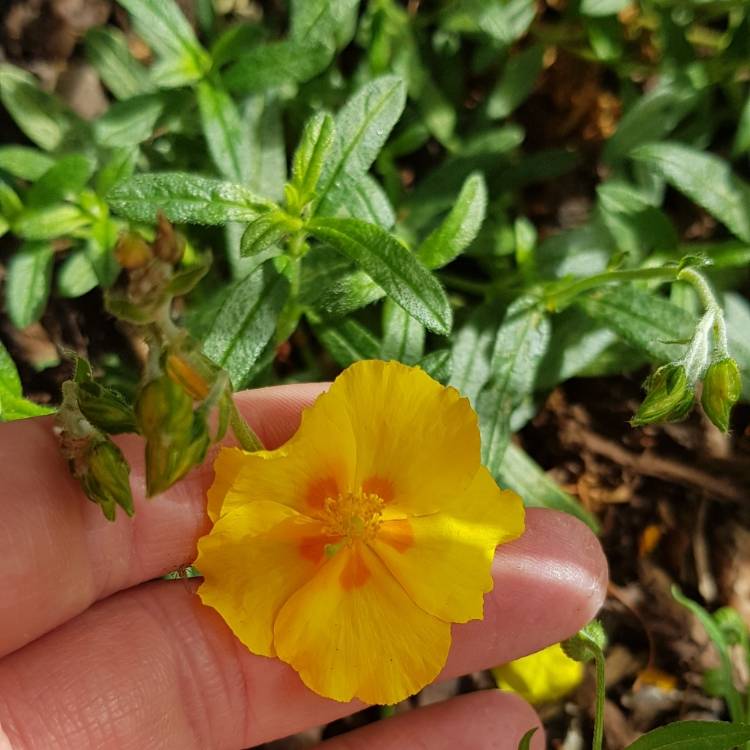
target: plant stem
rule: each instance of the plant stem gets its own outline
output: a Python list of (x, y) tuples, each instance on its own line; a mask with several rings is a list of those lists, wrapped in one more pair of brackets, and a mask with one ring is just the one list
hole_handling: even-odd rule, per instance
[(602, 750), (604, 722), (605, 690), (605, 661), (603, 651), (592, 643), (591, 648), (595, 656), (596, 672), (596, 701), (594, 731), (592, 750)]
[(261, 441), (239, 412), (233, 400), (230, 415), (230, 422), (233, 431), (243, 449), (247, 451), (253, 451), (262, 450), (264, 447)]
[(694, 269), (689, 267), (681, 270), (676, 278), (692, 285), (707, 313), (711, 313), (713, 318), (713, 326), (715, 350), (718, 358), (729, 358), (726, 324), (723, 311), (711, 288), (703, 275)]

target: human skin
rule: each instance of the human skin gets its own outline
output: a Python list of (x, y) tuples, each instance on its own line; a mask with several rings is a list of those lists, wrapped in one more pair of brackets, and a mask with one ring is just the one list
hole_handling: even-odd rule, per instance
[[(362, 707), (360, 703), (340, 704), (311, 693), (288, 665), (247, 652), (215, 611), (202, 605), (195, 594), (196, 582), (152, 580), (195, 559), (197, 539), (211, 527), (205, 512), (205, 491), (213, 479), (210, 460), (160, 497), (146, 501), (141, 439), (127, 435), (118, 441), (131, 465), (136, 514), (131, 520), (119, 512), (115, 524), (105, 520), (99, 508), (84, 497), (60, 454), (49, 417), (0, 425), (0, 550), (0, 750), (113, 748), (240, 749), (336, 719)], [(529, 509), (524, 536), (497, 549), (493, 569), (495, 589), (485, 597), (485, 619), (453, 626), (453, 644), (441, 680), (503, 663), (571, 636), (594, 616), (604, 599), (607, 577), (606, 560), (594, 535), (574, 517), (549, 510)], [(405, 748), (515, 750), (523, 733), (540, 723), (533, 710), (516, 696), (485, 690), (405, 713), (323, 743), (321, 750), (347, 750)], [(296, 431), (302, 410), (326, 387), (325, 383), (265, 388), (236, 395), (239, 407), (268, 449), (278, 447)], [(541, 727), (531, 745), (534, 750), (545, 747)]]

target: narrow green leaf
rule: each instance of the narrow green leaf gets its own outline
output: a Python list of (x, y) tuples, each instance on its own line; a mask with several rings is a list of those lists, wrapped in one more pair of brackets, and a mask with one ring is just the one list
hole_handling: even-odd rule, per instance
[(505, 2), (487, 2), (487, 0), (465, 0), (459, 3), (449, 3), (446, 7), (447, 12), (443, 22), (443, 27), (448, 30), (473, 33), (480, 31), (486, 34), (502, 46), (508, 46), (525, 34), (534, 18), (536, 10), (534, 0), (509, 0)]
[(273, 96), (256, 95), (248, 98), (242, 113), (242, 119), (247, 122), (250, 135), (250, 162), (248, 186), (252, 191), (266, 199), (277, 201), (281, 201), (287, 171), (286, 152), (280, 103)]
[(701, 95), (686, 76), (678, 75), (674, 77), (666, 77), (651, 90), (635, 100), (633, 105), (620, 120), (616, 131), (605, 144), (603, 155), (606, 162), (611, 163), (623, 158), (640, 145), (661, 140), (671, 133), (681, 120), (699, 104)]
[(487, 202), (487, 190), (483, 175), (474, 172), (466, 179), (454, 206), (446, 218), (427, 238), (417, 250), (417, 257), (429, 268), (439, 268), (447, 264), (467, 248), (477, 235), (484, 219)]
[(444, 335), (450, 331), (452, 319), (451, 309), (444, 291), (436, 280), (403, 245), (382, 228), (354, 219), (327, 219), (319, 218), (311, 221), (306, 228), (312, 235), (353, 260), (404, 309), (431, 330)]
[(0, 179), (0, 214), (4, 219), (8, 223), (15, 219), (23, 209), (23, 205), (17, 193), (6, 183)]
[(0, 99), (16, 123), (26, 136), (44, 150), (53, 151), (63, 144), (80, 123), (79, 119), (57, 99), (39, 88), (36, 79), (25, 71), (4, 62), (0, 67)]
[(17, 215), (11, 224), (14, 233), (25, 239), (35, 241), (46, 240), (68, 236), (90, 224), (90, 217), (74, 205), (60, 203), (50, 206), (25, 209)]
[(582, 0), (580, 7), (580, 12), (584, 15), (596, 17), (614, 15), (618, 13), (629, 4), (632, 0)]
[(655, 293), (645, 291), (633, 285), (624, 285), (618, 287), (610, 286), (594, 292), (581, 299), (578, 303), (589, 316), (610, 328), (629, 344), (645, 354), (656, 363), (673, 361), (682, 357), (685, 342), (691, 337), (697, 321), (688, 312)]
[[(721, 694), (727, 704), (729, 714), (733, 721), (741, 721), (744, 717), (742, 698), (734, 683), (732, 659), (730, 655), (729, 645), (723, 632), (709, 612), (697, 603), (683, 595), (679, 587), (673, 585), (671, 591), (673, 598), (692, 613), (700, 622), (718, 652), (720, 661), (720, 673), (716, 676), (721, 688)], [(750, 733), (746, 739), (750, 740)], [(727, 744), (725, 747), (734, 747)]]
[(330, 45), (332, 49), (341, 49), (349, 43), (353, 37), (356, 27), (357, 13), (360, 0), (291, 0), (291, 37), (296, 40), (306, 40), (311, 38), (321, 41)]
[(29, 181), (34, 181), (40, 178), (55, 162), (53, 158), (34, 148), (15, 145), (0, 146), (0, 169), (15, 177)]
[(541, 72), (544, 53), (544, 47), (540, 44), (536, 44), (515, 55), (511, 55), (499, 81), (487, 99), (487, 115), (491, 118), (504, 118), (513, 112), (531, 93)]
[(292, 183), (297, 189), (301, 196), (303, 201), (314, 193), (326, 158), (332, 146), (335, 132), (334, 120), (329, 113), (319, 112), (312, 116), (306, 123), (298, 146), (293, 157), (292, 168)]
[(346, 367), (360, 360), (378, 358), (381, 344), (369, 330), (352, 318), (347, 318), (339, 320), (313, 324), (315, 334), (339, 366)]
[(299, 83), (307, 81), (323, 71), (330, 62), (331, 53), (327, 45), (314, 41), (296, 41), (291, 39), (259, 45), (240, 56), (225, 72), (223, 78), (226, 86), (233, 92), (246, 94), (264, 91), (289, 83)]
[(250, 165), (251, 147), (248, 128), (242, 123), (239, 112), (233, 100), (226, 91), (208, 80), (204, 80), (198, 85), (197, 96), (204, 136), (213, 161), (222, 177), (238, 183), (246, 183), (250, 176)]
[(598, 521), (572, 496), (567, 493), (552, 479), (544, 471), (524, 450), (511, 441), (507, 447), (497, 477), (500, 486), (512, 489), (521, 497), (527, 507), (543, 507), (562, 511), (570, 514), (585, 522), (596, 534), (599, 529)]
[(0, 387), (0, 422), (7, 422), (22, 419), (52, 414), (55, 410), (52, 408), (37, 404), (23, 397), (16, 397), (6, 393)]
[(482, 462), (494, 475), (498, 475), (511, 435), (511, 417), (515, 408), (533, 391), (537, 370), (547, 348), (550, 336), (550, 322), (535, 300), (522, 297), (510, 305), (495, 340), (491, 362), (492, 378), (488, 387), (480, 393), (476, 404), (482, 438)]
[[(400, 117), (405, 105), (406, 89), (403, 80), (394, 76), (383, 76), (367, 83), (344, 105), (335, 118), (336, 135), (330, 158), (326, 162), (319, 184), (318, 195), (318, 211), (323, 214), (337, 209), (339, 203), (345, 203), (345, 198), (339, 193), (341, 178), (345, 175), (356, 181), (367, 172), (387, 139), (390, 132)], [(336, 197), (343, 197), (339, 202)]]
[(137, 147), (125, 147), (113, 150), (109, 158), (104, 162), (95, 179), (95, 189), (98, 195), (105, 195), (117, 184), (133, 175), (139, 151)]
[(452, 370), (451, 349), (443, 348), (431, 352), (422, 358), (418, 364), (428, 375), (442, 383), (446, 383), (450, 379)]
[(173, 0), (117, 0), (130, 13), (136, 33), (143, 38), (156, 53), (165, 59), (161, 76), (156, 65), (153, 78), (163, 85), (181, 85), (198, 79), (210, 68), (211, 60), (198, 41), (192, 28)]
[(625, 750), (731, 750), (741, 744), (750, 740), (750, 725), (721, 722), (697, 721), (681, 721), (666, 725), (650, 731), (628, 746)]
[(474, 406), (481, 390), (489, 380), (491, 371), (490, 364), (491, 350), (499, 325), (499, 317), (496, 311), (489, 306), (479, 306), (471, 315), (456, 333), (453, 340), (452, 357), (452, 372), (450, 384), (470, 400)]
[(11, 356), (1, 341), (0, 343), (0, 391), (18, 397), (22, 397), (22, 384), (15, 364)]
[(210, 53), (214, 63), (214, 68), (218, 69), (235, 60), (246, 51), (262, 42), (265, 36), (263, 26), (257, 23), (232, 23), (224, 30), (218, 36), (211, 47)]
[(229, 182), (182, 173), (155, 173), (135, 176), (115, 186), (109, 193), (107, 198), (113, 210), (134, 221), (149, 223), (154, 221), (159, 210), (163, 211), (167, 218), (176, 223), (223, 224), (230, 221), (249, 222), (270, 205), (242, 186)]
[(48, 242), (24, 243), (24, 245), (12, 257), (9, 263), (5, 285), (6, 309), (12, 323), (19, 329), (23, 328), (38, 320), (45, 308), (50, 288), (53, 259), (53, 248)]
[(383, 338), (380, 358), (384, 360), (397, 360), (405, 364), (412, 365), (417, 363), (423, 355), (425, 336), (425, 327), (391, 299), (386, 299), (383, 308)]
[(112, 104), (104, 114), (95, 121), (93, 127), (96, 140), (99, 145), (107, 148), (130, 147), (138, 145), (148, 140), (152, 137), (156, 124), (164, 109), (165, 103), (161, 94), (143, 94)]
[(235, 389), (243, 387), (257, 360), (275, 330), (277, 319), (288, 295), (288, 281), (274, 269), (273, 263), (269, 262), (258, 268), (234, 286), (218, 313), (204, 342), (204, 352), (217, 364), (227, 370)]
[(87, 293), (97, 285), (98, 281), (97, 276), (91, 263), (84, 250), (79, 250), (70, 254), (61, 265), (57, 273), (57, 289), (60, 296), (68, 298), (77, 298)]
[(279, 243), (285, 235), (293, 229), (289, 221), (290, 217), (285, 216), (280, 210), (271, 210), (260, 215), (248, 225), (241, 239), (241, 256), (248, 256), (256, 255)]
[(81, 154), (71, 154), (60, 159), (33, 184), (26, 194), (25, 198), (28, 208), (34, 208), (47, 206), (63, 200), (76, 198), (80, 192), (86, 185), (92, 174), (95, 166), (93, 160)]
[(89, 29), (85, 37), (86, 56), (96, 70), (104, 84), (118, 100), (124, 100), (148, 92), (153, 88), (147, 70), (130, 53), (125, 35), (114, 26)]
[(728, 163), (714, 155), (677, 143), (664, 142), (643, 146), (633, 152), (632, 156), (662, 177), (670, 184), (703, 208), (720, 221), (735, 235), (746, 242), (750, 242), (750, 185), (733, 174)]
[(385, 229), (391, 229), (395, 223), (395, 215), (394, 210), (388, 198), (380, 184), (367, 173), (356, 180), (345, 175), (340, 178), (336, 192), (336, 196), (346, 196), (345, 201), (338, 206), (337, 215), (341, 214), (375, 224)]
[(530, 750), (531, 745), (531, 741), (534, 735), (538, 729), (538, 727), (533, 727), (526, 732), (521, 739), (518, 746), (518, 750)]

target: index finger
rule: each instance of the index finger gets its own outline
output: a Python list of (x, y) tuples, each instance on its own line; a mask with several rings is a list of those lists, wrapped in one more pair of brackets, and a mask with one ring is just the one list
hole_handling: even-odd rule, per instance
[[(0, 427), (0, 464), (3, 468), (3, 484), (0, 493), (0, 547), (3, 551), (3, 568), (0, 583), (0, 656), (11, 652), (88, 608), (92, 603), (115, 592), (166, 573), (196, 558), (196, 540), (208, 530), (209, 523), (205, 511), (205, 493), (213, 478), (210, 459), (158, 498), (146, 501), (142, 440), (134, 435), (117, 440), (132, 468), (131, 478), (136, 514), (132, 519), (119, 512), (115, 523), (105, 520), (98, 506), (88, 501), (68, 471), (54, 435), (50, 417), (9, 423)], [(298, 429), (301, 411), (327, 387), (325, 383), (262, 388), (237, 395), (237, 404), (268, 449), (280, 446)]]

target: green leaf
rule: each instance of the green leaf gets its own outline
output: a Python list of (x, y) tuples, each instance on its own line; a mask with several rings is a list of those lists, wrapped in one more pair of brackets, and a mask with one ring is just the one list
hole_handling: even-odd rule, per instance
[(226, 71), (223, 76), (225, 85), (233, 92), (245, 94), (261, 92), (289, 83), (299, 83), (307, 81), (323, 71), (330, 62), (331, 56), (329, 48), (320, 42), (303, 40), (284, 40), (259, 45), (240, 56)]
[(330, 114), (323, 112), (319, 112), (312, 116), (306, 123), (292, 162), (292, 183), (300, 195), (303, 203), (307, 202), (315, 190), (327, 156), (332, 146), (335, 133), (334, 121)]
[(665, 77), (654, 88), (635, 100), (619, 122), (616, 131), (606, 142), (603, 155), (605, 161), (611, 163), (623, 158), (639, 145), (660, 140), (667, 136), (687, 114), (697, 106), (702, 96), (686, 75), (678, 75), (674, 77)]
[(218, 69), (235, 59), (250, 48), (257, 46), (265, 38), (264, 28), (259, 23), (232, 23), (223, 30), (214, 41), (210, 49), (210, 53), (213, 60), (214, 68)]
[(443, 348), (431, 352), (422, 358), (418, 364), (429, 376), (442, 383), (446, 383), (450, 379), (452, 370), (451, 349)]
[(379, 356), (381, 345), (371, 332), (351, 317), (345, 319), (313, 324), (314, 331), (320, 341), (339, 366), (347, 367), (355, 362), (365, 359), (375, 359)]
[(602, 16), (614, 15), (618, 13), (629, 4), (632, 0), (582, 0), (580, 7), (580, 12), (584, 15), (597, 17)]
[(744, 241), (750, 242), (750, 185), (732, 173), (729, 164), (715, 155), (702, 152), (682, 144), (665, 142), (642, 146), (632, 153), (632, 157), (645, 165), (724, 224), (731, 232)]
[(70, 254), (61, 265), (57, 273), (57, 289), (60, 296), (68, 298), (77, 298), (87, 293), (97, 285), (98, 281), (97, 276), (91, 263), (84, 250), (79, 250)]
[(499, 317), (496, 311), (488, 306), (481, 306), (476, 308), (454, 336), (452, 351), (452, 372), (450, 384), (470, 400), (474, 406), (481, 390), (488, 381), (491, 373), (490, 362), (491, 350), (499, 325)]
[(7, 184), (0, 179), (0, 214), (4, 219), (8, 223), (17, 217), (19, 213), (23, 210), (23, 205), (17, 193)]
[(160, 209), (169, 220), (178, 223), (213, 224), (223, 224), (230, 221), (249, 222), (270, 205), (244, 187), (233, 183), (184, 173), (155, 173), (135, 176), (115, 186), (106, 197), (113, 210), (134, 221), (153, 224)]
[(95, 189), (98, 195), (105, 195), (118, 183), (132, 176), (134, 172), (138, 155), (138, 147), (126, 147), (113, 150), (109, 158), (104, 163), (95, 178)]
[(31, 187), (26, 194), (26, 203), (29, 208), (43, 207), (63, 200), (76, 198), (80, 192), (85, 186), (93, 173), (95, 165), (92, 159), (81, 154), (71, 154), (60, 159), (43, 174)]
[(531, 741), (534, 735), (538, 729), (538, 727), (533, 727), (525, 733), (519, 742), (518, 750), (530, 750), (531, 745)]
[(311, 221), (307, 226), (308, 231), (319, 240), (328, 244), (354, 261), (405, 310), (431, 330), (447, 336), (451, 328), (452, 316), (450, 305), (443, 289), (436, 280), (403, 245), (383, 229), (356, 219), (327, 219), (319, 218)]
[(521, 497), (527, 507), (540, 507), (558, 510), (571, 514), (586, 523), (596, 534), (599, 530), (599, 525), (595, 517), (591, 514), (573, 497), (560, 488), (528, 454), (512, 441), (507, 446), (497, 477), (500, 486), (512, 489)]
[(302, 227), (292, 226), (291, 218), (279, 210), (273, 209), (260, 215), (248, 225), (241, 239), (241, 256), (248, 256), (256, 255), (279, 243), (288, 233)]
[(24, 146), (9, 145), (0, 147), (0, 169), (15, 177), (29, 181), (34, 181), (40, 178), (55, 162), (53, 158), (34, 148)]
[(534, 18), (536, 10), (534, 0), (507, 0), (507, 2), (488, 2), (488, 0), (462, 0), (462, 2), (451, 3), (447, 5), (448, 14), (443, 23), (444, 28), (449, 30), (470, 33), (483, 32), (503, 46), (508, 46), (525, 34)]
[(362, 220), (372, 224), (376, 224), (385, 229), (391, 229), (395, 223), (395, 213), (387, 196), (377, 181), (367, 173), (356, 180), (345, 175), (340, 178), (335, 195), (341, 197), (345, 196), (344, 202), (338, 205), (336, 215), (342, 215)]
[(50, 288), (53, 259), (53, 248), (48, 242), (27, 242), (12, 257), (9, 263), (5, 286), (6, 310), (14, 326), (21, 329), (38, 320), (45, 308)]
[(311, 38), (328, 44), (333, 49), (341, 49), (349, 43), (354, 35), (356, 25), (359, 0), (291, 0), (291, 37), (296, 40), (306, 40)]
[(0, 341), (0, 393), (5, 393), (17, 397), (22, 397), (22, 384), (15, 364), (12, 358), (2, 343)]
[(217, 364), (227, 370), (235, 389), (243, 387), (256, 361), (274, 332), (278, 316), (288, 296), (288, 283), (285, 277), (276, 271), (272, 262), (267, 262), (235, 285), (219, 311), (204, 342), (204, 352)]
[(477, 235), (484, 219), (487, 202), (487, 190), (483, 175), (474, 172), (467, 178), (455, 203), (447, 217), (427, 238), (417, 250), (416, 254), (420, 261), (432, 269), (444, 266), (456, 257), (468, 247)]
[(632, 284), (616, 287), (610, 286), (594, 292), (581, 299), (578, 303), (589, 316), (609, 327), (629, 344), (645, 354), (656, 363), (668, 362), (680, 359), (684, 350), (684, 344), (692, 335), (696, 322), (691, 314), (655, 293), (642, 290)]
[(104, 114), (95, 121), (93, 127), (96, 140), (99, 145), (107, 148), (130, 147), (138, 145), (152, 138), (155, 126), (164, 109), (165, 103), (161, 94), (143, 94), (112, 104)]
[(124, 100), (150, 91), (152, 87), (148, 72), (130, 53), (125, 35), (114, 26), (89, 29), (85, 37), (86, 56), (96, 70), (104, 84), (118, 100)]
[(482, 462), (495, 477), (499, 472), (511, 435), (510, 421), (513, 411), (533, 389), (539, 364), (546, 351), (550, 336), (550, 321), (540, 309), (537, 301), (526, 297), (520, 297), (510, 305), (495, 340), (491, 362), (492, 378), (488, 387), (480, 393), (476, 404), (482, 438)]
[[(712, 616), (702, 607), (697, 603), (684, 596), (677, 585), (673, 585), (671, 591), (673, 598), (692, 613), (699, 621), (719, 653), (721, 676), (721, 693), (729, 710), (729, 714), (733, 721), (740, 721), (744, 716), (741, 696), (734, 684), (732, 659), (728, 643), (723, 632)], [(750, 740), (750, 733), (745, 739)], [(733, 747), (733, 745), (725, 745), (725, 747)], [(691, 750), (698, 745), (690, 747)]]
[(53, 151), (61, 146), (82, 122), (56, 98), (40, 89), (35, 78), (21, 69), (3, 62), (0, 66), (0, 99), (16, 123), (26, 136), (44, 150)]
[(238, 183), (245, 183), (249, 180), (251, 148), (249, 131), (241, 120), (239, 112), (233, 100), (226, 91), (208, 80), (204, 80), (198, 85), (197, 96), (203, 131), (207, 146), (215, 165), (223, 177)]
[(380, 358), (384, 360), (397, 360), (405, 364), (412, 365), (417, 363), (423, 355), (425, 336), (425, 327), (391, 299), (386, 299), (383, 308), (383, 338)]
[(90, 217), (78, 207), (70, 204), (56, 204), (51, 206), (25, 209), (15, 217), (11, 225), (14, 233), (25, 239), (34, 241), (47, 240), (70, 235), (90, 224)]
[(498, 83), (487, 99), (487, 115), (491, 118), (504, 118), (513, 112), (529, 95), (532, 91), (543, 66), (544, 47), (540, 44), (536, 44), (509, 58), (508, 62)]
[(201, 78), (211, 65), (210, 57), (197, 40), (192, 28), (173, 0), (117, 0), (130, 13), (136, 33), (164, 60), (152, 69), (153, 82), (165, 87), (178, 86), (186, 84)]
[(257, 95), (248, 98), (241, 117), (246, 121), (250, 134), (250, 175), (247, 186), (257, 194), (271, 200), (280, 201), (283, 196), (283, 190), (287, 172), (286, 151), (280, 105), (274, 97)]
[(750, 725), (721, 722), (699, 721), (681, 721), (666, 725), (650, 731), (628, 746), (625, 750), (731, 750), (750, 739)]
[(396, 76), (383, 76), (367, 83), (344, 105), (335, 118), (336, 135), (330, 158), (326, 160), (319, 184), (318, 195), (318, 211), (323, 214), (333, 211), (347, 199), (340, 191), (341, 178), (345, 175), (355, 181), (365, 175), (374, 161), (393, 127), (400, 117), (405, 105), (406, 93), (404, 82)]

